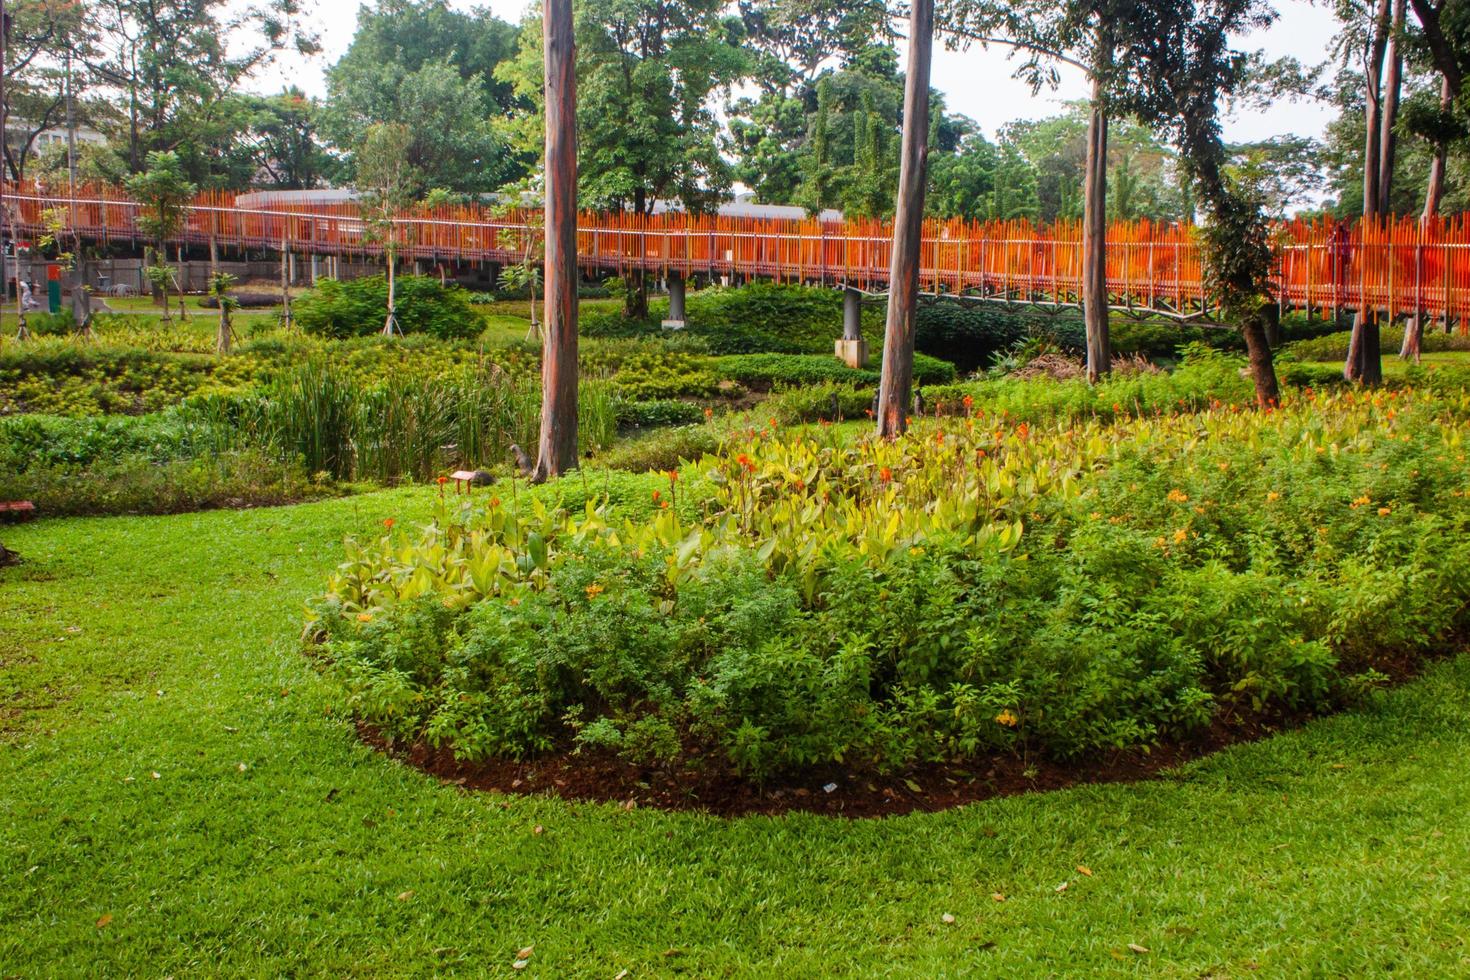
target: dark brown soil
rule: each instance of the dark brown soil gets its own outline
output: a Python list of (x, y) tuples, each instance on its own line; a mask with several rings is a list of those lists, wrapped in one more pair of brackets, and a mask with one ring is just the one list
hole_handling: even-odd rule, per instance
[[(1192, 739), (1067, 761), (999, 754), (963, 765), (933, 764), (881, 776), (834, 765), (755, 785), (713, 758), (690, 755), (674, 768), (641, 768), (610, 755), (562, 752), (520, 762), (493, 759), (474, 763), (459, 762), (448, 749), (435, 749), (424, 743), (390, 745), (372, 725), (357, 724), (362, 741), (451, 785), (486, 792), (556, 795), (569, 800), (618, 803), (625, 808), (704, 811), (720, 817), (802, 811), (856, 819), (941, 810), (996, 797), (1061, 789), (1084, 784), (1140, 781), (1233, 744), (1255, 741), (1303, 725), (1317, 715), (1310, 713), (1249, 715), (1237, 712), (1220, 714), (1209, 728)], [(1371, 664), (1395, 685), (1415, 677), (1427, 663), (1424, 651), (1383, 653)], [(1452, 649), (1465, 649), (1463, 636)]]

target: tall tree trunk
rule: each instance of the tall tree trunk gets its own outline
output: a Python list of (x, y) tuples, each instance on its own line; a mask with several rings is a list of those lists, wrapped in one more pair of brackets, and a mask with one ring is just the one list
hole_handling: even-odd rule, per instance
[(1275, 304), (1268, 301), (1257, 316), (1248, 319), (1240, 326), (1247, 347), (1248, 363), (1255, 389), (1257, 402), (1262, 408), (1279, 404), (1280, 393), (1266, 327), (1268, 317), (1276, 312)]
[(1402, 85), (1403, 55), (1400, 40), (1404, 25), (1405, 0), (1393, 0), (1392, 16), (1385, 58), (1387, 74), (1383, 85), (1381, 118), (1379, 124), (1379, 144), (1377, 214), (1384, 215), (1392, 212), (1391, 198), (1396, 149), (1396, 120)]
[[(1382, 170), (1384, 132), (1384, 66), (1392, 25), (1392, 10), (1389, 0), (1377, 0), (1373, 30), (1366, 53), (1365, 74), (1365, 154), (1363, 174), (1363, 217), (1371, 220), (1380, 214), (1380, 201), (1383, 197)], [(1382, 381), (1378, 311), (1365, 301), (1355, 317), (1343, 372), (1345, 379), (1375, 386)]]
[[(1090, 382), (1096, 382), (1110, 370), (1109, 314), (1106, 275), (1106, 210), (1108, 121), (1103, 73), (1109, 66), (1103, 62), (1093, 79), (1092, 98), (1087, 135), (1084, 184), (1082, 255), (1082, 302), (1084, 315), (1087, 353), (1087, 375)], [(1106, 43), (1100, 29), (1098, 39), (1099, 47)]]
[[(281, 317), (282, 325), (288, 330), (292, 329), (293, 323), (293, 317), (290, 288), (289, 267), (290, 260), (287, 237), (283, 233), (280, 257), (280, 276), (283, 308)], [(390, 309), (393, 304), (390, 297)]]
[[(1421, 225), (1427, 225), (1437, 216), (1443, 195), (1447, 157), (1447, 146), (1441, 141), (1435, 145), (1427, 180), (1424, 207), (1421, 216)], [(1407, 322), (1400, 354), (1401, 359), (1419, 363), (1422, 349), (1423, 322), (1421, 315), (1417, 313)], [(1441, 78), (1440, 104), (1442, 111), (1448, 109), (1451, 102), (1451, 89), (1447, 79)], [(1446, 324), (1449, 324), (1449, 314), (1446, 310)]]
[(384, 326), (382, 333), (387, 337), (401, 332), (398, 326), (396, 318), (396, 256), (393, 248), (390, 244), (385, 251), (387, 262), (387, 308)]
[(886, 325), (879, 393), (877, 431), (881, 437), (894, 438), (906, 430), (912, 378), (928, 148), (930, 70), (933, 33), (933, 0), (913, 0), (911, 7), (908, 69), (905, 83), (903, 127), (898, 191), (894, 222)]
[(578, 379), (576, 187), (577, 175), (575, 45), (571, 0), (545, 0), (543, 11), (545, 114), (545, 279), (542, 374), (542, 402), (537, 459), (531, 479), (539, 483), (576, 467), (578, 462)]

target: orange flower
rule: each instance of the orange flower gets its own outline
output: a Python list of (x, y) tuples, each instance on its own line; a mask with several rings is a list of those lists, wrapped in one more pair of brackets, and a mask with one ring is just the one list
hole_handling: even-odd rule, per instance
[(652, 498), (654, 502), (658, 502), (661, 497), (661, 492), (656, 489), (652, 491)]
[(892, 472), (890, 468), (886, 466), (880, 468), (879, 475), (880, 481), (886, 483), (891, 481), (892, 477)]
[(973, 407), (973, 397), (967, 393), (961, 400), (964, 407), (968, 410)]
[(1391, 512), (1391, 508), (1384, 506), (1377, 509), (1380, 516), (1388, 516)]
[(1017, 726), (1019, 722), (1018, 717), (1008, 709), (1004, 709), (994, 719), (996, 723), (1004, 726), (1013, 728)]
[(384, 519), (383, 524), (384, 527), (391, 530), (395, 524), (395, 520), (392, 517)]
[(707, 419), (711, 418), (713, 414), (713, 408), (706, 406), (703, 410), (704, 417)]
[(1270, 491), (1267, 495), (1267, 501), (1276, 501), (1280, 499), (1281, 495), (1278, 491)]
[(600, 594), (605, 591), (604, 587), (600, 584), (595, 582), (585, 588), (585, 593), (589, 599), (593, 599)]
[(671, 470), (667, 472), (667, 476), (671, 484), (677, 482), (678, 476), (678, 470)]
[(1189, 498), (1182, 490), (1177, 488), (1169, 490), (1167, 498), (1170, 502), (1179, 503), (1187, 502)]
[(448, 477), (442, 475), (437, 478), (437, 483), (441, 486), (447, 483)]
[(361, 622), (369, 622), (374, 618), (370, 612), (363, 612), (358, 614), (357, 619)]

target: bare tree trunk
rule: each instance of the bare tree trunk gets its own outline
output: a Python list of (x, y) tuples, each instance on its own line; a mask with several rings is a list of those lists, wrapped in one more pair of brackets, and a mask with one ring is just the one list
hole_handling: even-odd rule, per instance
[[(1382, 183), (1384, 138), (1384, 66), (1392, 25), (1390, 0), (1377, 0), (1373, 31), (1366, 54), (1365, 75), (1365, 155), (1363, 175), (1363, 217), (1369, 220), (1381, 213), (1380, 203), (1385, 193)], [(1378, 314), (1376, 309), (1367, 308), (1366, 301), (1355, 317), (1343, 373), (1345, 379), (1369, 385), (1381, 384), (1382, 376)]]
[(928, 148), (930, 71), (933, 34), (933, 0), (913, 0), (911, 7), (908, 69), (905, 82), (904, 113), (898, 193), (894, 218), (887, 315), (879, 395), (877, 431), (883, 438), (893, 438), (905, 431), (912, 378)]
[[(1447, 146), (1441, 141), (1435, 145), (1427, 181), (1424, 207), (1421, 216), (1421, 225), (1427, 225), (1437, 216), (1443, 195), (1447, 157)], [(1417, 313), (1407, 321), (1399, 358), (1419, 363), (1422, 349), (1423, 324), (1421, 316)], [(1448, 109), (1451, 101), (1451, 92), (1448, 80), (1441, 78), (1440, 106), (1442, 110)], [(1449, 321), (1448, 310), (1446, 312), (1446, 325)]]
[(543, 9), (545, 116), (545, 314), (542, 367), (542, 404), (537, 459), (531, 479), (541, 483), (578, 466), (578, 380), (576, 188), (577, 174), (575, 43), (571, 0), (546, 0)]
[(175, 278), (175, 282), (179, 304), (180, 322), (185, 322), (190, 318), (186, 307), (184, 281), (187, 277), (185, 273), (185, 254), (182, 243), (176, 246), (176, 258), (177, 274)]
[(387, 265), (387, 282), (388, 288), (387, 309), (383, 331), (383, 335), (390, 336), (400, 332), (396, 319), (396, 258), (393, 250), (390, 246), (386, 249)]
[(1391, 198), (1394, 166), (1396, 154), (1396, 120), (1402, 84), (1403, 56), (1400, 39), (1404, 26), (1405, 0), (1394, 0), (1386, 56), (1387, 75), (1384, 84), (1379, 132), (1380, 141), (1377, 213), (1381, 215), (1392, 213)]
[[(292, 329), (293, 323), (293, 318), (290, 288), (288, 239), (283, 234), (280, 258), (281, 267), (280, 274), (283, 309), (281, 319), (283, 327), (288, 330)], [(392, 289), (390, 277), (390, 298), (389, 305), (391, 310), (393, 306)]]
[(1256, 392), (1257, 403), (1263, 408), (1279, 404), (1280, 394), (1270, 345), (1268, 341), (1266, 326), (1267, 317), (1276, 312), (1274, 304), (1267, 302), (1258, 314), (1240, 325), (1247, 349), (1249, 367)]
[[(1089, 381), (1095, 383), (1110, 370), (1109, 314), (1106, 275), (1106, 185), (1108, 122), (1103, 77), (1099, 74), (1093, 78), (1092, 102), (1087, 133), (1084, 185), (1084, 208), (1082, 250), (1082, 302), (1084, 314), (1087, 354), (1087, 374)], [(1099, 30), (1099, 43), (1104, 41)]]

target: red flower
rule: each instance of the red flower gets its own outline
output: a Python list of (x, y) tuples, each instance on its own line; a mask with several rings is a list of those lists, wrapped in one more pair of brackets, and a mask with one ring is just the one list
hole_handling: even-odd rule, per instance
[(879, 475), (880, 481), (886, 483), (892, 480), (892, 472), (890, 468), (885, 466), (885, 467), (880, 468)]
[(384, 527), (391, 530), (395, 524), (395, 520), (391, 517), (384, 520), (383, 523)]
[(652, 498), (654, 502), (658, 502), (660, 500), (661, 494), (659, 490), (656, 489), (652, 491)]
[(667, 474), (669, 480), (671, 484), (677, 482), (678, 476), (678, 470), (670, 470)]

